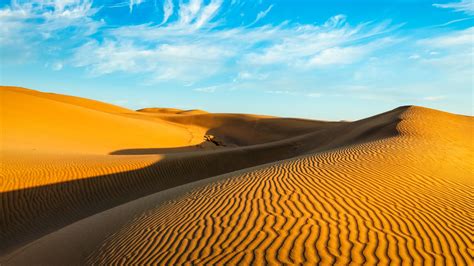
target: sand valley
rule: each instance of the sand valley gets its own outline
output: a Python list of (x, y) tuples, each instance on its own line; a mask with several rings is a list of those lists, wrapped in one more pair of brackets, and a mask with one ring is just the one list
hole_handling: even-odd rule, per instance
[(351, 265), (410, 265), (473, 265), (474, 117), (453, 114), (417, 106), (404, 106), (361, 120), (350, 122), (336, 122), (242, 114), (217, 114), (199, 110), (182, 110), (170, 108), (148, 108), (136, 111), (84, 98), (42, 92), (16, 87), (0, 87), (0, 134), (1, 177), (0, 184), (0, 265), (150, 264), (169, 265), (287, 265), (292, 264)]

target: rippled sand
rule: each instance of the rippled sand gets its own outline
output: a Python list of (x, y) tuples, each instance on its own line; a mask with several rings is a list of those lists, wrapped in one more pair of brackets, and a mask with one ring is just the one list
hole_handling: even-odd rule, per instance
[[(207, 114), (201, 111), (181, 114), (177, 111), (149, 110), (145, 112), (106, 110), (107, 114), (141, 123), (151, 123), (183, 130), (182, 139), (178, 133), (172, 143), (163, 135), (158, 136), (165, 145), (143, 138), (139, 144), (121, 145), (129, 137), (111, 138), (108, 150), (95, 143), (96, 139), (88, 140), (92, 147), (76, 153), (44, 148), (40, 156), (12, 144), (2, 151), (2, 161), (4, 173), (1, 198), (2, 264), (84, 264), (107, 263), (140, 264), (153, 263), (167, 265), (192, 264), (223, 265), (246, 264), (390, 264), (437, 264), (470, 265), (474, 254), (472, 238), (473, 144), (473, 118), (419, 107), (402, 107), (361, 121), (337, 123), (256, 116)], [(202, 136), (211, 132), (219, 139), (220, 147), (202, 141)], [(177, 150), (162, 150), (167, 144)], [(123, 155), (112, 155), (119, 149)], [(64, 150), (68, 145), (57, 145)]]

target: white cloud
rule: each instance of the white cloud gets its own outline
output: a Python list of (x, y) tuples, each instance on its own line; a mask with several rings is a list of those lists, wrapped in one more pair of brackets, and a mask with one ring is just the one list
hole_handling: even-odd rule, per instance
[[(97, 76), (116, 72), (145, 73), (149, 83), (174, 80), (183, 83), (192, 83), (219, 75), (227, 75), (232, 77), (233, 82), (262, 81), (269, 77), (269, 70), (275, 66), (286, 67), (291, 71), (309, 71), (313, 67), (323, 68), (333, 65), (355, 63), (383, 45), (379, 37), (397, 27), (385, 23), (350, 26), (345, 21), (345, 17), (340, 15), (332, 18), (321, 26), (284, 23), (274, 26), (248, 27), (244, 26), (231, 28), (213, 29), (212, 19), (221, 7), (223, 1), (210, 1), (207, 5), (198, 0), (192, 0), (178, 5), (178, 15), (175, 21), (171, 21), (157, 25), (147, 24), (112, 28), (103, 32), (103, 41), (91, 41), (76, 50), (73, 62), (77, 67), (86, 67), (90, 74)], [(353, 42), (364, 42), (364, 45), (354, 45)]]
[(33, 0), (31, 1), (12, 1), (12, 4), (1, 10), (0, 11), (0, 18), (5, 19), (5, 18), (16, 19), (39, 19), (52, 20), (64, 18), (72, 20), (87, 17), (92, 15), (98, 10), (93, 8), (92, 7), (92, 0)]
[(253, 75), (250, 72), (244, 71), (240, 72), (239, 71), (238, 78), (241, 79), (252, 79)]
[(447, 98), (445, 97), (447, 96), (438, 95), (440, 96), (428, 96), (423, 98), (423, 100), (428, 101), (439, 101)]
[(163, 4), (163, 19), (161, 25), (166, 23), (173, 13), (174, 11), (174, 5), (172, 0), (165, 0)]
[(421, 63), (428, 67), (435, 68), (443, 72), (443, 76), (457, 82), (463, 82), (467, 83), (472, 82), (472, 77), (474, 74), (474, 64), (473, 60), (474, 56), (474, 27), (472, 27), (467, 29), (454, 31), (438, 36), (433, 37), (416, 42), (417, 46), (424, 49), (428, 48), (430, 57), (420, 61)]
[(94, 76), (108, 74), (116, 72), (135, 73), (148, 73), (150, 82), (155, 82), (167, 80), (179, 80), (185, 83), (193, 82), (200, 79), (211, 76), (219, 71), (223, 66), (222, 59), (228, 57), (228, 52), (217, 46), (206, 46), (198, 44), (184, 44), (174, 45), (164, 44), (151, 48), (124, 41), (107, 40), (103, 43), (99, 43), (95, 41), (91, 41), (77, 50), (73, 61), (76, 66), (88, 68), (90, 73)]
[(273, 94), (280, 94), (293, 95), (297, 94), (296, 92), (287, 90), (267, 90), (263, 92), (266, 92), (264, 93)]
[(472, 0), (462, 0), (458, 2), (454, 2), (443, 4), (433, 4), (433, 6), (440, 8), (453, 9), (457, 12), (463, 12), (470, 15), (474, 15), (474, 1)]
[(63, 64), (60, 62), (55, 62), (54, 64), (53, 62), (52, 68), (54, 71), (58, 71), (62, 69), (63, 68)]
[[(21, 59), (31, 55), (43, 55), (43, 61), (52, 62), (47, 67), (54, 70), (70, 65), (85, 69), (90, 76), (97, 76), (118, 73), (122, 75), (138, 76), (146, 84), (175, 86), (202, 92), (211, 92), (236, 89), (247, 90), (259, 89), (267, 93), (316, 97), (341, 93), (340, 84), (345, 82), (355, 86), (367, 86), (368, 90), (354, 93), (367, 99), (376, 97), (386, 100), (398, 97), (396, 91), (385, 97), (378, 84), (393, 83), (405, 88), (409, 82), (429, 83), (439, 89), (432, 91), (414, 86), (409, 87), (414, 91), (420, 90), (412, 99), (421, 100), (426, 95), (449, 95), (446, 88), (472, 88), (473, 56), (472, 42), (474, 28), (435, 34), (430, 32), (432, 37), (420, 40), (419, 36), (389, 37), (402, 25), (392, 25), (388, 22), (349, 24), (344, 15), (337, 15), (320, 24), (297, 24), (286, 21), (279, 24), (258, 26), (248, 25), (234, 26), (226, 24), (226, 16), (232, 6), (220, 0), (163, 1), (163, 19), (160, 21), (128, 26), (100, 27), (106, 23), (95, 16), (100, 8), (92, 5), (92, 0), (75, 0), (57, 1), (47, 1), (23, 2), (0, 9), (0, 49)], [(271, 11), (273, 6), (245, 16), (262, 18)], [(145, 1), (127, 1), (132, 7)], [(225, 85), (205, 86), (218, 82)], [(428, 76), (437, 81), (425, 81)], [(242, 2), (234, 1), (239, 9)], [(317, 84), (318, 92), (311, 92)], [(337, 71), (333, 71), (332, 67), (338, 67)]]
[(107, 8), (117, 8), (128, 7), (130, 6), (130, 2), (128, 1), (124, 2), (119, 2), (112, 5), (109, 5), (105, 7)]
[(197, 88), (193, 89), (194, 91), (207, 93), (213, 93), (217, 90), (217, 86), (211, 86), (209, 87), (205, 87)]
[(197, 15), (201, 8), (202, 2), (202, 0), (190, 0), (188, 3), (180, 2), (179, 9), (179, 23), (183, 25), (185, 25), (189, 24), (193, 21), (194, 21)]
[(329, 48), (322, 51), (318, 54), (310, 58), (307, 65), (310, 66), (320, 66), (335, 65), (350, 64), (355, 62), (359, 60), (367, 54), (371, 50), (364, 46), (352, 46), (350, 47), (342, 47), (344, 48), (339, 47)]
[(91, 18), (99, 9), (93, 8), (91, 0), (65, 0), (61, 1), (45, 0), (36, 0), (34, 1), (13, 1), (11, 5), (0, 10), (0, 48), (4, 50), (8, 50), (10, 54), (15, 54), (24, 60), (31, 57), (37, 57), (43, 55), (47, 55), (52, 58), (58, 55), (57, 51), (76, 45), (84, 39), (93, 34), (103, 25), (103, 21), (97, 21)]
[(133, 7), (136, 5), (137, 6), (145, 2), (147, 0), (130, 0), (129, 3), (129, 9), (131, 14), (133, 11)]
[(252, 25), (256, 23), (262, 19), (267, 16), (267, 15), (272, 9), (274, 5), (273, 4), (269, 6), (266, 10), (262, 11), (260, 11), (257, 15), (256, 19), (250, 24)]
[[(227, 73), (235, 78), (235, 82), (246, 80), (265, 80), (269, 75), (266, 69), (278, 65), (306, 71), (312, 67), (324, 67), (340, 64), (352, 64), (382, 45), (377, 36), (387, 30), (387, 26), (373, 25), (365, 25), (352, 27), (344, 23), (343, 17), (332, 18), (322, 26), (281, 24), (276, 26), (265, 26), (253, 28), (241, 27), (208, 31), (208, 26), (211, 18), (221, 5), (221, 1), (212, 1), (207, 5), (203, 5), (201, 1), (191, 1), (185, 4), (181, 3), (177, 22), (157, 26), (148, 24), (111, 29), (104, 32), (104, 42), (92, 41), (77, 50), (74, 61), (76, 66), (86, 67), (93, 76), (117, 72), (148, 73), (150, 83), (176, 79), (182, 82), (194, 82)], [(367, 45), (351, 45), (355, 41), (362, 41), (366, 38), (371, 38)], [(257, 68), (263, 68), (252, 73), (248, 70)]]
[(211, 0), (211, 1), (208, 5), (203, 7), (201, 13), (197, 18), (195, 24), (194, 23), (195, 28), (200, 28), (208, 23), (217, 13), (219, 9), (222, 4), (222, 0)]
[(243, 70), (239, 72), (236, 79), (234, 79), (235, 81), (244, 80), (264, 80), (268, 78), (270, 74), (264, 73), (251, 72), (246, 70)]
[(305, 95), (312, 98), (318, 98), (322, 96), (322, 94), (320, 93), (309, 93)]
[(456, 49), (462, 46), (474, 46), (474, 26), (467, 29), (451, 32), (447, 34), (441, 36), (420, 40), (419, 43), (430, 47), (446, 49)]
[(435, 25), (432, 27), (443, 27), (451, 25), (457, 23), (469, 20), (474, 19), (474, 17), (464, 17), (466, 18), (457, 19), (446, 22), (441, 24)]
[[(244, 58), (249, 64), (260, 65), (267, 65), (282, 64), (291, 67), (317, 67), (341, 64), (348, 64), (356, 62), (359, 57), (370, 54), (373, 51), (383, 46), (383, 42), (379, 42), (377, 36), (382, 35), (397, 28), (398, 26), (389, 27), (386, 23), (374, 25), (359, 25), (353, 28), (345, 22), (345, 16), (338, 15), (331, 18), (321, 26), (307, 25), (303, 25), (291, 27), (286, 27), (282, 26), (271, 29), (275, 33), (273, 44), (266, 49), (248, 54)], [(354, 45), (358, 42), (366, 43), (363, 45)], [(384, 42), (388, 45), (388, 39)]]

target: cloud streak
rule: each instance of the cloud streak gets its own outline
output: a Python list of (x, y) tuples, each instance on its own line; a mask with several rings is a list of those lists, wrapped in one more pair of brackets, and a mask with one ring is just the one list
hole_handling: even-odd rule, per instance
[[(213, 16), (221, 6), (221, 1), (212, 1), (207, 5), (203, 5), (201, 1), (191, 1), (179, 6), (179, 16), (176, 22), (171, 22), (165, 25), (143, 25), (122, 27), (104, 31), (104, 42), (93, 41), (76, 50), (74, 62), (76, 66), (85, 67), (94, 75), (100, 75), (118, 72), (147, 73), (150, 79), (156, 82), (175, 79), (184, 82), (193, 82), (205, 80), (220, 75), (230, 75), (229, 79), (241, 79), (240, 73), (246, 73), (247, 69), (258, 67), (265, 71), (278, 66), (300, 71), (309, 71), (315, 67), (322, 68), (338, 65), (352, 64), (388, 43), (382, 42), (384, 33), (397, 28), (384, 23), (382, 24), (349, 26), (343, 17), (337, 16), (320, 26), (283, 24), (275, 26), (250, 27), (240, 27), (228, 29), (210, 30), (213, 26), (210, 22)], [(364, 45), (353, 45), (352, 42), (367, 40)]]
[[(235, 14), (245, 5), (246, 1), (198, 0), (181, 1), (163, 0), (162, 5), (152, 12), (157, 21), (121, 24), (110, 23), (100, 12), (110, 7), (121, 7), (127, 13), (127, 4), (132, 13), (129, 17), (139, 16), (144, 8), (135, 8), (146, 1), (133, 1), (107, 6), (97, 6), (91, 0), (13, 2), (0, 10), (0, 48), (3, 52), (1, 60), (43, 61), (41, 65), (52, 70), (58, 70), (76, 68), (91, 79), (107, 75), (122, 77), (137, 77), (145, 84), (160, 88), (167, 87), (200, 92), (208, 92), (237, 90), (246, 91), (259, 90), (277, 97), (291, 95), (307, 98), (330, 97), (335, 94), (372, 100), (402, 99), (394, 87), (399, 87), (402, 94), (410, 95), (417, 91), (409, 99), (432, 101), (439, 100), (423, 98), (427, 95), (444, 95), (449, 101), (450, 95), (446, 92), (452, 83), (460, 90), (472, 88), (472, 39), (474, 28), (454, 30), (430, 28), (434, 33), (427, 35), (411, 34), (405, 30), (402, 37), (399, 30), (403, 25), (386, 21), (350, 23), (345, 15), (337, 14), (318, 24), (281, 21), (255, 26), (270, 12), (277, 12), (278, 6), (266, 6), (255, 4), (251, 14), (237, 23), (229, 24), (228, 14)], [(454, 8), (465, 13), (466, 6), (443, 4), (439, 8)], [(350, 87), (367, 88), (363, 91), (347, 91)], [(247, 24), (242, 22), (257, 18)]]
[(273, 4), (269, 6), (266, 10), (262, 11), (261, 11), (258, 13), (256, 19), (249, 25), (253, 25), (255, 24), (265, 17), (266, 17), (269, 12), (270, 12), (274, 5)]
[(130, 0), (129, 3), (129, 9), (131, 14), (133, 11), (134, 6), (138, 6), (139, 5), (146, 1), (147, 0)]
[(474, 1), (470, 0), (462, 0), (458, 2), (454, 2), (443, 4), (433, 4), (434, 7), (448, 9), (452, 9), (457, 12), (462, 12), (469, 15), (474, 15)]
[(47, 0), (37, 0), (33, 1), (13, 1), (11, 5), (0, 10), (0, 47), (5, 53), (4, 59), (8, 61), (29, 60), (44, 56), (54, 58), (59, 56), (57, 52), (59, 50), (73, 49), (79, 45), (90, 36), (96, 33), (104, 23), (93, 19), (93, 16), (98, 12), (99, 8), (92, 7), (92, 0), (86, 0), (52, 1)]
[(160, 25), (162, 25), (166, 23), (172, 15), (174, 11), (174, 5), (172, 0), (165, 0), (163, 6), (163, 20)]

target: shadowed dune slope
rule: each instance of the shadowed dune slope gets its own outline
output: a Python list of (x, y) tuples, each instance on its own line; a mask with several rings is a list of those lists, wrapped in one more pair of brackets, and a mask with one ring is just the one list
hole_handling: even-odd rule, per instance
[[(187, 153), (173, 157), (197, 157), (209, 148), (214, 148), (218, 144), (206, 143), (204, 136), (215, 131), (234, 132), (234, 140), (238, 143), (254, 143), (244, 140), (246, 130), (250, 128), (259, 129), (258, 124), (273, 123), (271, 131), (256, 137), (255, 142), (261, 143), (287, 139), (334, 124), (306, 120), (277, 118), (270, 122), (261, 121), (257, 116), (242, 115), (208, 114), (201, 120), (208, 121), (200, 124), (191, 122), (201, 119), (193, 115), (180, 115), (181, 120), (171, 121), (100, 102), (76, 97), (47, 93), (16, 87), (0, 87), (0, 99), (2, 103), (0, 112), (2, 169), (6, 181), (1, 184), (0, 192), (9, 191), (107, 174), (111, 174), (140, 168), (162, 159), (164, 154), (186, 151), (195, 151), (200, 153)], [(131, 157), (130, 161), (138, 161), (142, 158), (144, 163), (126, 167), (127, 157), (101, 156), (112, 154), (127, 154), (127, 150), (136, 151), (152, 151), (153, 156), (143, 157)], [(228, 142), (217, 139), (223, 145), (217, 148), (227, 147)], [(235, 154), (240, 152), (234, 148), (230, 153)], [(282, 146), (277, 143), (270, 146)], [(263, 151), (265, 147), (256, 148)], [(133, 152), (130, 154), (140, 154), (140, 152)], [(94, 161), (102, 162), (97, 165)], [(239, 125), (233, 127), (234, 122)], [(107, 165), (121, 165), (112, 167)]]
[(139, 112), (149, 113), (166, 114), (177, 114), (181, 112), (183, 112), (183, 110), (175, 108), (145, 108), (137, 110)]
[[(0, 253), (14, 248), (20, 243), (25, 243), (77, 220), (148, 194), (204, 178), (297, 155), (299, 151), (290, 149), (295, 141), (284, 140), (279, 143), (271, 143), (266, 146), (240, 148), (215, 147), (220, 149), (213, 151), (215, 144), (203, 143), (205, 135), (216, 127), (221, 129), (230, 124), (223, 118), (218, 119), (225, 125), (212, 124), (196, 126), (180, 121), (174, 122), (100, 102), (76, 97), (46, 93), (15, 87), (0, 87), (1, 158), (0, 207)], [(259, 137), (259, 142), (297, 136), (300, 131), (290, 129), (299, 127), (299, 119), (280, 119), (271, 135), (265, 139)], [(152, 150), (152, 155), (108, 155), (127, 150)], [(304, 127), (316, 129), (321, 128), (321, 123), (304, 121)], [(249, 126), (241, 123), (235, 130), (246, 130)], [(181, 113), (181, 117), (194, 116)], [(240, 120), (247, 121), (246, 115)], [(254, 118), (251, 123), (259, 123)], [(231, 115), (237, 119), (240, 115)], [(188, 151), (182, 153), (179, 149)]]
[(2, 163), (5, 174), (0, 201), (2, 210), (0, 224), (5, 230), (0, 232), (3, 240), (0, 244), (0, 250), (9, 250), (46, 233), (53, 231), (74, 221), (137, 198), (159, 191), (198, 180), (257, 165), (289, 158), (317, 149), (322, 150), (361, 141), (366, 141), (379, 135), (379, 130), (373, 130), (374, 126), (381, 127), (383, 132), (391, 128), (390, 135), (396, 132), (392, 119), (404, 109), (390, 111), (375, 123), (371, 120), (356, 122), (347, 128), (344, 123), (339, 131), (334, 125), (308, 134), (264, 144), (208, 151), (199, 151), (157, 155), (122, 156), (78, 155), (44, 155), (6, 154)]
[[(186, 263), (199, 264), (295, 264), (306, 263), (339, 264), (435, 264), (470, 265), (474, 253), (472, 241), (472, 183), (474, 148), (473, 141), (473, 118), (455, 115), (419, 107), (402, 107), (380, 115), (351, 123), (336, 124), (307, 134), (275, 142), (225, 150), (188, 153), (174, 155), (180, 167), (169, 167), (170, 173), (159, 173), (154, 165), (133, 174), (141, 186), (148, 187), (147, 174), (166, 183), (170, 177), (188, 184), (152, 194), (79, 221), (21, 247), (2, 258), (4, 264), (20, 264), (120, 263), (133, 264), (156, 263), (170, 265)], [(270, 156), (274, 160), (289, 158), (300, 154), (306, 155), (191, 183), (202, 178), (199, 174), (186, 179), (193, 172), (236, 162), (253, 166), (246, 160), (249, 156), (253, 162), (265, 163)], [(120, 179), (111, 178), (106, 183), (113, 184), (117, 199), (121, 194)], [(84, 209), (87, 204), (78, 204), (81, 200), (71, 199), (71, 206)], [(94, 186), (92, 182), (80, 186), (87, 195)], [(51, 255), (50, 250), (61, 250), (60, 254)], [(20, 221), (12, 214), (9, 219)], [(221, 169), (223, 174), (230, 169)], [(92, 202), (95, 197), (87, 197)], [(218, 171), (209, 174), (218, 175)]]
[[(2, 150), (41, 153), (81, 153), (106, 154), (122, 149), (192, 147), (202, 143), (206, 134), (225, 132), (221, 135), (227, 143), (226, 134), (232, 132), (229, 144), (245, 145), (268, 142), (296, 136), (319, 128), (325, 124), (317, 121), (284, 118), (276, 119), (271, 122), (272, 128), (259, 134), (260, 129), (259, 125), (266, 117), (242, 115), (208, 114), (203, 111), (196, 110), (182, 111), (178, 109), (166, 108), (148, 108), (143, 110), (161, 110), (158, 115), (154, 115), (157, 111), (150, 113), (144, 112), (137, 112), (120, 107), (88, 99), (58, 94), (40, 92), (23, 88), (0, 86), (0, 100), (2, 104), (0, 111)], [(179, 113), (179, 118), (171, 118), (164, 114)], [(248, 134), (249, 128), (254, 130)]]
[(188, 110), (183, 110), (175, 108), (145, 108), (137, 110), (139, 112), (149, 113), (162, 114), (178, 114), (182, 115), (197, 114), (207, 114), (208, 112), (201, 110), (196, 109)]
[(162, 119), (171, 122), (208, 128), (208, 134), (218, 137), (226, 146), (245, 146), (258, 144), (285, 139), (291, 137), (308, 133), (325, 128), (337, 125), (343, 123), (337, 122), (332, 122), (298, 119), (280, 118), (268, 116), (262, 116), (242, 114), (197, 114), (191, 113), (187, 115), (157, 115)]

